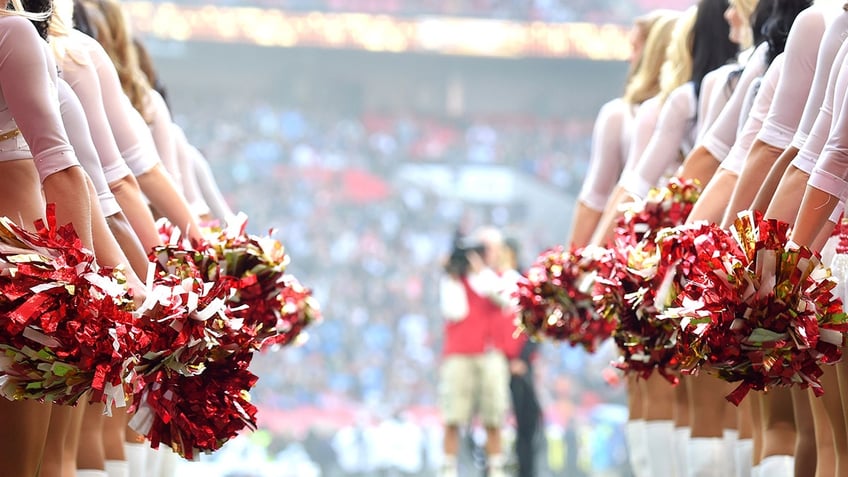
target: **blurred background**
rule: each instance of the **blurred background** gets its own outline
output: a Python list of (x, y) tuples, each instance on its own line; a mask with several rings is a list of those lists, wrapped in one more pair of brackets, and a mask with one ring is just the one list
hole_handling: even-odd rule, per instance
[[(231, 206), (248, 214), (250, 231), (262, 234), (273, 228), (293, 259), (289, 269), (313, 290), (323, 307), (324, 322), (311, 328), (306, 344), (257, 356), (252, 369), (261, 378), (251, 396), (260, 409), (258, 431), (234, 440), (213, 456), (184, 466), (178, 475), (229, 476), (434, 476), (441, 457), (441, 428), (435, 400), (442, 330), (438, 304), (438, 281), (456, 229), (492, 224), (518, 240), (525, 268), (543, 250), (566, 240), (573, 202), (587, 168), (594, 117), (601, 105), (621, 93), (630, 53), (627, 37), (633, 18), (654, 8), (684, 9), (692, 0), (184, 0), (175, 2), (126, 2), (125, 7), (136, 33), (151, 51), (177, 123), (206, 155)], [(535, 370), (546, 423), (537, 448), (541, 476), (627, 476), (622, 424), (626, 418), (623, 388), (603, 378), (614, 353), (609, 348), (592, 356), (567, 346), (544, 344)], [(463, 454), (468, 476), (474, 477), (478, 434), (471, 428)]]

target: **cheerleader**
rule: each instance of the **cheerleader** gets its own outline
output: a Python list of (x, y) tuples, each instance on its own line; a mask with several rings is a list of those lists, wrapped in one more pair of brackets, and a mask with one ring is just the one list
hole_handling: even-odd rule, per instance
[(615, 181), (624, 169), (631, 143), (632, 130), (635, 117), (644, 102), (659, 93), (660, 70), (665, 58), (665, 52), (679, 13), (670, 11), (659, 11), (636, 19), (631, 35), (631, 70), (628, 77), (624, 95), (603, 105), (598, 114), (593, 130), (591, 154), (588, 171), (579, 194), (570, 231), (569, 244), (578, 248), (587, 245), (605, 207)]
[[(663, 75), (664, 91), (658, 97), (666, 118), (658, 120), (655, 129), (649, 131), (649, 142), (644, 151), (634, 158), (633, 169), (637, 174), (624, 176), (612, 194), (600, 223), (592, 238), (592, 243), (599, 246), (612, 237), (613, 227), (621, 206), (633, 197), (644, 197), (650, 188), (659, 184), (661, 177), (673, 167), (677, 159), (691, 150), (697, 134), (698, 111), (710, 111), (716, 104), (708, 105), (706, 96), (701, 97), (701, 86), (709, 73), (720, 68), (739, 51), (738, 41), (743, 41), (744, 34), (735, 34), (731, 37), (731, 27), (722, 17), (725, 11), (736, 9), (743, 2), (735, 2), (732, 8), (727, 2), (719, 3), (702, 2), (698, 6), (699, 10), (709, 6), (712, 15), (703, 14), (701, 33), (696, 33), (690, 46), (684, 42), (678, 50), (677, 59), (667, 61)], [(715, 96), (714, 81), (718, 78), (712, 75), (709, 79), (711, 102)], [(752, 10), (757, 4), (745, 4)], [(667, 102), (674, 92), (673, 102)]]
[[(170, 115), (162, 98), (147, 82), (139, 67), (131, 32), (119, 3), (112, 1), (101, 1), (96, 5), (106, 22), (105, 28), (98, 28), (98, 39), (113, 62), (113, 69), (117, 69), (121, 85), (133, 107), (149, 126), (157, 149), (170, 156), (163, 157), (161, 162), (146, 170), (133, 170), (142, 189), (151, 201), (153, 208), (184, 230), (193, 238), (198, 238), (196, 217), (192, 212), (185, 198), (180, 191), (179, 167), (176, 163), (175, 143), (172, 134)], [(111, 113), (109, 121), (114, 121)]]
[[(728, 102), (721, 112), (719, 116), (704, 135), (700, 143), (689, 153), (684, 161), (680, 175), (685, 178), (697, 180), (703, 184), (707, 183), (716, 170), (719, 164), (727, 155), (735, 140), (740, 115), (748, 89), (752, 81), (763, 74), (767, 66), (767, 56), (768, 44), (760, 42), (745, 64)], [(768, 3), (764, 7), (771, 7)]]
[[(0, 9), (0, 48), (3, 52), (0, 68), (0, 84), (6, 116), (4, 121), (6, 132), (0, 154), (4, 171), (0, 179), (7, 182), (0, 203), (0, 214), (18, 218), (28, 228), (36, 219), (43, 218), (44, 202), (55, 203), (58, 223), (73, 223), (83, 245), (92, 250), (96, 237), (101, 263), (114, 265), (121, 261), (105, 251), (112, 242), (102, 234), (102, 216), (96, 201), (93, 215), (89, 193), (79, 194), (80, 190), (90, 191), (89, 181), (79, 165), (61, 121), (56, 85), (56, 68), (42, 40), (27, 18), (42, 21), (47, 15), (25, 13), (19, 2), (12, 2), (14, 10)], [(38, 472), (51, 406), (34, 402), (15, 402), (0, 400), (0, 418), (15, 432), (6, 433), (0, 453), (6, 475), (30, 477)], [(46, 25), (42, 24), (42, 32), (46, 33)]]
[[(90, 61), (78, 66), (96, 72), (104, 111), (120, 154), (132, 173), (128, 175), (125, 169), (114, 171), (109, 169), (105, 170), (109, 182), (119, 201), (131, 220), (143, 218), (148, 205), (133, 202), (141, 190), (153, 206), (194, 240), (200, 238), (196, 220), (184, 198), (162, 164), (147, 125), (123, 91), (118, 71), (105, 50), (97, 41), (77, 30), (71, 30), (63, 37), (67, 44), (87, 53)], [(132, 222), (133, 227), (146, 249), (159, 243), (158, 235), (154, 237), (150, 233), (150, 221)], [(104, 35), (108, 34), (108, 24), (96, 28)], [(61, 0), (56, 4), (70, 4), (72, 0)], [(68, 62), (74, 58), (63, 59)], [(90, 15), (93, 22), (96, 17)], [(127, 193), (119, 189), (126, 188)]]
[[(798, 229), (805, 225), (802, 221), (806, 201), (828, 198), (828, 190), (836, 190), (832, 184), (827, 183), (829, 170), (834, 170), (834, 161), (822, 162), (836, 153), (827, 151), (830, 139), (838, 130), (839, 125), (835, 118), (839, 118), (848, 83), (842, 74), (848, 49), (843, 42), (833, 61), (819, 113), (806, 140), (781, 181), (766, 212), (766, 217), (779, 219), (796, 224), (791, 237), (800, 245), (809, 245), (816, 250), (820, 250), (836, 221), (840, 212), (835, 206), (821, 205), (833, 216), (820, 227), (818, 237), (812, 240), (801, 234), (803, 242), (797, 239)], [(823, 401), (830, 420), (837, 475), (848, 470), (848, 460), (846, 454), (846, 431), (843, 421), (845, 401), (839, 398), (839, 393), (826, 392)], [(825, 369), (824, 384), (828, 390), (838, 389), (837, 383), (844, 372), (844, 365), (838, 364), (835, 369)], [(771, 440), (765, 439), (763, 456), (777, 455), (788, 431), (784, 431)], [(799, 190), (792, 190), (788, 188), (806, 176), (805, 170), (810, 170), (809, 185)], [(800, 191), (804, 191), (803, 201), (799, 199)], [(819, 169), (821, 163), (827, 169)], [(806, 235), (809, 229), (802, 229)], [(789, 428), (789, 422), (782, 427)], [(821, 50), (826, 50), (824, 43)]]
[[(58, 61), (62, 64), (62, 75), (79, 98), (91, 130), (95, 132), (93, 139), (107, 181), (117, 200), (129, 219), (133, 229), (147, 250), (161, 241), (155, 231), (155, 221), (143, 199), (140, 188), (125, 159), (140, 156), (140, 148), (120, 150), (115, 139), (132, 133), (132, 127), (126, 122), (109, 121), (103, 87), (108, 87), (109, 83), (101, 80), (94, 58), (90, 50), (70, 40), (72, 32), (62, 17), (70, 15), (67, 2), (57, 2), (53, 23), (51, 42)], [(101, 130), (108, 134), (99, 134)]]
[[(728, 3), (706, 1), (699, 4), (696, 15), (690, 12), (690, 25), (694, 25), (692, 45), (688, 45), (688, 33), (685, 28), (675, 32), (680, 41), (670, 48), (670, 56), (663, 74), (663, 91), (659, 96), (662, 108), (657, 126), (647, 146), (634, 167), (634, 173), (623, 176), (604, 215), (601, 226), (596, 231), (592, 243), (601, 244), (611, 233), (613, 221), (618, 214), (618, 205), (631, 195), (640, 196), (646, 193), (641, 186), (647, 182), (639, 179), (647, 163), (662, 171), (679, 156), (681, 147), (688, 149), (694, 139), (698, 110), (703, 109), (698, 103), (704, 77), (736, 55), (739, 47), (730, 40), (730, 27), (723, 17)], [(659, 376), (654, 376), (641, 384), (648, 430), (647, 441), (653, 450), (649, 456), (653, 475), (677, 475), (685, 465), (684, 448), (680, 446), (680, 456), (669, 458), (667, 450), (674, 447), (674, 414), (675, 390)], [(681, 416), (687, 413), (678, 413), (678, 423), (685, 434), (687, 420)]]
[[(737, 54), (739, 39), (731, 36), (728, 25), (721, 17), (727, 5), (711, 5), (707, 1), (698, 5), (698, 18), (695, 24), (691, 54), (690, 66), (686, 67), (687, 62), (676, 61), (676, 68), (664, 73), (664, 92), (661, 96), (662, 108), (657, 125), (646, 148), (635, 165), (632, 173), (622, 177), (619, 183), (620, 190), (633, 197), (644, 197), (660, 176), (652, 177), (653, 172), (667, 170), (677, 159), (680, 153), (691, 149), (698, 127), (698, 112), (705, 109), (701, 95), (703, 82), (708, 73), (723, 65)], [(670, 396), (673, 401), (666, 406), (647, 405), (645, 410), (649, 428), (648, 441), (651, 450), (651, 461), (655, 463), (674, 463), (676, 467), (671, 469), (653, 466), (653, 475), (685, 475), (691, 461), (687, 448), (688, 432), (691, 421), (683, 385), (673, 389), (661, 376), (654, 375), (646, 381), (640, 383), (643, 389), (643, 399), (646, 403), (655, 402), (660, 395)], [(677, 451), (672, 459), (663, 458), (666, 449), (676, 447)], [(714, 15), (708, 14), (714, 6)], [(643, 187), (650, 182), (651, 186)]]
[[(92, 137), (80, 102), (68, 84), (59, 78), (58, 85), (61, 116), (70, 141), (84, 169), (91, 180), (89, 185), (92, 207), (92, 225), (96, 237), (106, 237), (110, 239), (98, 245), (98, 257), (101, 262), (106, 263), (109, 257), (124, 266), (125, 273), (132, 289), (137, 290), (135, 298), (138, 303), (144, 296), (139, 292), (145, 287), (129, 265), (129, 261), (123, 251), (126, 247), (116, 241), (106, 220), (126, 222), (116, 200), (109, 189), (92, 141)], [(99, 468), (82, 468), (77, 471), (77, 456), (80, 432), (85, 405), (74, 408), (54, 405), (47, 441), (46, 450), (41, 466), (41, 475), (45, 477), (74, 475), (94, 477), (100, 474)], [(113, 466), (104, 466), (104, 470), (112, 470), (108, 476), (123, 475)], [(136, 239), (137, 248), (141, 249)]]
[[(771, 64), (762, 81), (755, 79), (746, 93), (747, 100), (741, 101), (744, 109), (746, 103), (753, 103), (749, 114), (745, 113), (741, 117), (747, 117), (741, 132), (718, 172), (707, 185), (701, 197), (690, 215), (689, 221), (706, 220), (719, 223), (726, 211), (741, 165), (768, 115), (775, 109), (775, 116), (788, 127), (797, 122), (801, 114), (797, 102), (773, 107), (772, 98), (780, 80), (785, 95), (785, 90), (792, 90), (812, 81), (812, 68), (801, 69), (798, 63), (809, 57), (809, 52), (816, 50), (817, 38), (821, 38), (821, 13), (810, 15), (809, 21), (802, 21), (801, 28), (796, 30), (795, 39), (790, 42), (797, 45), (800, 38), (809, 39), (813, 44), (812, 48), (798, 45), (787, 54), (787, 66), (783, 65), (783, 56)], [(742, 433), (742, 444), (735, 447), (738, 452), (737, 473), (747, 475), (753, 449), (751, 441), (750, 412), (744, 403), (737, 412), (726, 412), (727, 404), (707, 377), (693, 379), (706, 381), (702, 389), (693, 394), (704, 401), (698, 406), (702, 424), (715, 427), (715, 423), (719, 421), (712, 413), (703, 413), (706, 408), (725, 415), (725, 440), (734, 441), (734, 434)], [(786, 34), (799, 12), (808, 6), (808, 2), (778, 1), (766, 25), (766, 35), (769, 47), (765, 54), (766, 65), (779, 55), (785, 42)], [(812, 434), (812, 421), (809, 417), (809, 407), (806, 405), (804, 414), (810, 424), (806, 429)], [(792, 68), (792, 72), (782, 77), (781, 69)], [(761, 147), (757, 146), (752, 153), (766, 151)], [(716, 434), (720, 431), (714, 428), (711, 434)], [(806, 403), (806, 396), (801, 402)]]
[[(187, 198), (192, 206), (192, 210), (203, 220), (211, 220), (216, 219), (225, 223), (233, 218), (234, 214), (225, 200), (212, 173), (211, 168), (202, 153), (195, 147), (189, 143), (182, 129), (175, 124), (175, 132), (178, 142), (178, 156), (180, 165), (184, 168), (184, 188)], [(193, 195), (195, 200), (190, 199)]]
[[(794, 155), (790, 144), (792, 136), (802, 121), (802, 113), (816, 103), (817, 90), (814, 79), (828, 69), (816, 67), (816, 55), (828, 51), (824, 41), (826, 28), (838, 15), (834, 2), (819, 2), (816, 7), (803, 11), (792, 26), (786, 42), (786, 59), (774, 99), (759, 96), (771, 92), (768, 88), (758, 94), (757, 103), (770, 105), (766, 118), (760, 120), (761, 107), (749, 116), (743, 132), (705, 192), (704, 200), (716, 198), (709, 190), (719, 183), (733, 183), (739, 178), (724, 217), (723, 226), (728, 227), (734, 220), (738, 211), (747, 209), (772, 165), (781, 169), (786, 166), (775, 164), (779, 155)], [(814, 399), (810, 402), (807, 391), (792, 390), (791, 408), (785, 397), (783, 411), (793, 413), (797, 436), (795, 450), (795, 474), (812, 476), (818, 459), (818, 469), (833, 469), (832, 452), (827, 452), (830, 448), (830, 431), (822, 400)], [(779, 46), (787, 28), (774, 21), (770, 31), (778, 31), (776, 37), (770, 38), (770, 44)], [(775, 7), (777, 13), (805, 7), (804, 2), (778, 2)], [(776, 465), (782, 452), (790, 453), (789, 449), (777, 450), (772, 445), (767, 455), (774, 455), (765, 466)], [(758, 463), (761, 457), (760, 439), (755, 439), (754, 461)], [(779, 414), (780, 406), (775, 406), (774, 396), (782, 393), (778, 391), (770, 397), (772, 414)], [(747, 400), (753, 404), (756, 412), (759, 408), (759, 397)], [(764, 425), (775, 427), (776, 417), (769, 417)], [(764, 431), (757, 426), (754, 430), (756, 437)], [(755, 423), (759, 423), (759, 411), (753, 417)], [(768, 440), (785, 443), (785, 438)], [(816, 456), (816, 442), (822, 443)], [(809, 102), (805, 101), (813, 86)], [(776, 67), (773, 63), (766, 76)], [(831, 369), (826, 369), (825, 374), (831, 374)]]
[[(631, 62), (635, 66), (628, 78), (624, 96), (609, 102), (602, 107), (595, 124), (589, 171), (584, 181), (576, 206), (569, 242), (572, 249), (585, 246), (598, 223), (616, 179), (624, 169), (629, 152), (645, 146), (633, 144), (633, 130), (647, 127), (653, 130), (658, 110), (654, 105), (659, 101), (650, 100), (659, 93), (661, 67), (665, 60), (667, 47), (670, 41), (679, 12), (661, 11), (636, 21), (631, 38), (634, 52)], [(631, 468), (637, 477), (649, 475), (642, 409), (641, 394), (636, 377), (628, 377), (628, 398), (629, 418), (625, 429)]]
[[(845, 136), (848, 117), (848, 108), (844, 108), (848, 89), (848, 77), (845, 73), (845, 68), (848, 64), (845, 59), (846, 46), (843, 44), (834, 63), (828, 89), (833, 91), (833, 105), (830, 111), (833, 118), (823, 150), (811, 173), (795, 220), (795, 224), (790, 237), (793, 242), (816, 250), (822, 247), (821, 230), (831, 230), (834, 226), (829, 220), (838, 209), (838, 204), (845, 199), (848, 186), (845, 179), (848, 168), (848, 144)], [(823, 104), (821, 114), (828, 115)], [(815, 140), (812, 133), (806, 143)], [(817, 118), (813, 131), (820, 122)], [(837, 465), (841, 465), (839, 458), (837, 453)]]
[[(815, 97), (824, 94), (814, 87), (816, 76), (827, 75), (827, 71), (817, 68), (819, 48), (823, 41), (826, 28), (839, 14), (834, 6), (832, 1), (817, 2), (815, 7), (802, 11), (790, 28), (772, 23), (772, 30), (790, 32), (785, 41), (786, 61), (782, 68), (779, 82), (773, 95), (777, 100), (772, 102), (765, 118), (754, 117), (755, 124), (745, 125), (744, 138), (735, 143), (726, 161), (722, 162), (721, 169), (738, 177), (739, 185), (735, 186), (722, 223), (727, 226), (735, 217), (737, 212), (748, 208), (771, 167), (785, 150), (792, 148), (792, 140), (801, 123), (806, 104), (821, 104), (821, 100)], [(780, 44), (781, 38), (777, 37), (768, 41)], [(768, 56), (776, 56), (777, 49)], [(809, 101), (806, 94), (809, 90), (810, 94)]]
[[(177, 161), (179, 165), (183, 192), (193, 211), (201, 220), (209, 221), (215, 219), (226, 222), (235, 216), (223, 197), (206, 159), (198, 149), (189, 143), (182, 128), (176, 124), (172, 124), (173, 132), (177, 147)], [(149, 84), (165, 101), (166, 106), (170, 109), (167, 102), (166, 91), (164, 86), (159, 79), (150, 56), (142, 42), (134, 37), (133, 44), (137, 53), (138, 64), (140, 69), (144, 74)]]
[[(748, 18), (754, 12), (757, 3), (735, 2), (726, 9), (728, 22), (724, 24), (723, 40), (734, 49), (718, 61), (700, 63), (701, 69), (694, 70), (691, 81), (672, 91), (674, 101), (667, 101), (658, 127), (634, 172), (623, 180), (615, 197), (617, 202), (624, 202), (627, 196), (644, 196), (649, 188), (659, 182), (660, 177), (674, 162), (680, 152), (686, 153), (691, 148), (699, 128), (703, 130), (707, 125), (699, 123), (698, 113), (715, 117), (706, 105), (720, 103), (716, 98), (722, 98), (713, 86), (719, 72), (724, 76), (729, 74), (729, 68), (719, 68), (732, 54), (736, 47), (730, 40), (745, 47), (751, 44), (753, 36), (749, 22), (739, 20)], [(722, 422), (714, 419), (708, 420), (716, 429), (715, 435), (705, 436), (696, 434), (697, 439), (687, 445), (697, 447), (689, 452), (685, 450), (686, 444), (682, 445), (677, 460), (680, 464), (678, 472), (698, 475), (706, 469), (720, 472), (721, 463), (728, 463), (728, 474), (734, 472), (731, 459), (719, 458), (718, 465), (714, 456), (720, 456), (719, 447), (729, 453), (723, 438)], [(703, 432), (704, 415), (702, 410), (692, 408), (683, 385), (677, 389), (676, 401), (680, 410), (675, 418), (679, 443), (685, 443), (688, 432), (686, 425), (694, 419), (699, 432)], [(701, 87), (706, 76), (710, 76), (710, 90), (704, 95)], [(606, 227), (605, 234), (611, 234), (611, 220)], [(607, 210), (617, 216), (616, 207)], [(663, 447), (667, 444), (661, 442), (657, 447)], [(686, 459), (686, 454), (693, 454), (690, 458)], [(689, 469), (685, 469), (686, 464), (691, 464)], [(718, 91), (724, 94), (724, 87)], [(711, 45), (715, 42), (705, 42)]]
[[(176, 193), (169, 185), (167, 177), (157, 178), (158, 157), (148, 130), (121, 90), (114, 66), (96, 41), (66, 27), (71, 16), (72, 2), (57, 2), (57, 19), (53, 34), (54, 48), (65, 66), (64, 75), (80, 95), (88, 119), (94, 131), (107, 131), (106, 135), (95, 135), (96, 144), (100, 145), (103, 170), (110, 185), (128, 212), (134, 230), (142, 241), (144, 248), (140, 248), (132, 233), (125, 228), (115, 228), (121, 232), (125, 249), (132, 251), (133, 267), (145, 274), (148, 264), (144, 250), (161, 243), (151, 213), (143, 201), (133, 171), (144, 177), (153, 176), (153, 180), (147, 180), (147, 192), (151, 198), (159, 197), (159, 202)], [(114, 475), (124, 475), (127, 467), (124, 452), (124, 432), (126, 419), (111, 418), (104, 421), (102, 410), (94, 406), (85, 415), (82, 430), (84, 438), (78, 454), (78, 464), (81, 468), (108, 469)], [(176, 194), (179, 199), (170, 210), (172, 219), (187, 223), (185, 230), (197, 236), (198, 230), (186, 207), (179, 207), (185, 200)], [(151, 195), (150, 186), (156, 187)], [(104, 427), (105, 423), (115, 424)]]

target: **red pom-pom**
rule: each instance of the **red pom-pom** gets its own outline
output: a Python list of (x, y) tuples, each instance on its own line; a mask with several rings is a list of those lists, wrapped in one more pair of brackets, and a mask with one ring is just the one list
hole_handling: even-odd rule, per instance
[(253, 352), (271, 344), (285, 345), (297, 341), (304, 327), (320, 317), (318, 306), (310, 292), (284, 272), (289, 260), (281, 243), (270, 238), (247, 235), (243, 218), (226, 228), (202, 229), (202, 239), (193, 243), (181, 237), (178, 231), (163, 221), (159, 229), (168, 242), (152, 251), (150, 257), (155, 266), (147, 298), (139, 310), (142, 314), (141, 323), (153, 340), (141, 357), (132, 380), (136, 416), (130, 424), (156, 447), (162, 442), (187, 458), (192, 458), (198, 450), (208, 452), (215, 450), (245, 427), (255, 427), (255, 408), (246, 400), (256, 378), (246, 370)]
[(727, 399), (737, 405), (750, 389), (763, 390), (773, 386), (790, 386), (811, 387), (817, 395), (823, 392), (819, 380), (821, 373), (820, 364), (836, 362), (841, 356), (841, 349), (848, 326), (841, 302), (832, 295), (833, 281), (829, 279), (829, 270), (822, 266), (818, 256), (805, 247), (798, 248), (788, 245), (788, 224), (773, 220), (763, 220), (749, 212), (740, 214), (731, 231), (742, 253), (726, 254), (718, 260), (713, 272), (693, 279), (693, 284), (680, 298), (681, 307), (677, 315), (706, 323), (693, 340), (695, 354), (723, 379), (741, 384)]
[(651, 190), (647, 198), (626, 211), (619, 221), (611, 247), (612, 257), (603, 267), (603, 277), (597, 281), (596, 298), (601, 314), (608, 317), (614, 316), (618, 317), (618, 325), (613, 335), (622, 352), (616, 366), (628, 373), (637, 373), (640, 377), (647, 378), (656, 370), (673, 383), (677, 382), (676, 374), (679, 363), (677, 335), (679, 330), (675, 322), (662, 319), (658, 313), (666, 304), (656, 302), (656, 293), (667, 288), (665, 271), (660, 265), (660, 256), (656, 242), (658, 236), (666, 228), (679, 226), (684, 223), (700, 193), (700, 189), (695, 182), (672, 178), (666, 187)]
[(296, 278), (287, 274), (283, 279), (285, 286), (280, 292), (277, 305), (280, 312), (279, 320), (273, 327), (275, 333), (263, 341), (263, 349), (275, 346), (285, 346), (304, 339), (305, 335), (304, 328), (313, 322), (320, 321), (322, 317), (319, 304), (310, 290), (302, 286)]
[[(233, 290), (226, 301), (232, 318), (241, 320), (240, 329), (253, 340), (250, 345), (255, 349), (266, 348), (271, 345), (284, 345), (297, 341), (297, 333), (320, 316), (317, 304), (309, 291), (303, 288), (294, 277), (285, 273), (290, 260), (283, 245), (269, 236), (254, 236), (246, 233), (246, 217), (241, 215), (226, 227), (213, 227), (201, 229), (203, 239), (193, 245), (180, 236), (178, 231), (165, 221), (160, 221), (160, 234), (169, 237), (168, 245), (155, 249), (151, 257), (159, 266), (160, 273), (173, 273), (179, 276), (192, 276), (208, 282), (224, 282)], [(299, 308), (292, 312), (292, 305)]]
[(0, 374), (0, 392), (9, 399), (33, 399), (50, 401), (59, 404), (75, 404), (86, 391), (93, 390), (91, 400), (124, 405), (123, 381), (137, 346), (146, 342), (146, 338), (136, 326), (130, 313), (131, 305), (122, 274), (118, 271), (97, 265), (91, 252), (83, 247), (71, 225), (56, 227), (55, 210), (51, 205), (47, 211), (47, 223), (36, 222), (37, 232), (29, 232), (4, 218), (0, 223), (0, 313), (7, 317), (0, 326)]
[(693, 314), (688, 309), (692, 296), (718, 298), (726, 287), (724, 276), (726, 263), (745, 259), (741, 250), (731, 234), (714, 225), (701, 222), (666, 230), (657, 240), (660, 250), (660, 273), (664, 276), (663, 285), (656, 293), (655, 302), (662, 304), (660, 318), (677, 324), (679, 332), (677, 337), (680, 369), (683, 373), (695, 374), (708, 354), (711, 344), (710, 339), (718, 334), (710, 332), (721, 323), (722, 312)]
[(154, 374), (150, 385), (143, 390), (137, 399), (134, 416), (130, 423), (133, 428), (150, 439), (152, 448), (156, 448), (163, 442), (184, 458), (193, 459), (200, 452), (208, 453), (218, 449), (245, 428), (255, 429), (257, 408), (250, 402), (249, 392), (258, 378), (247, 369), (252, 355), (247, 353), (220, 363), (210, 364), (200, 375), (188, 376), (175, 372), (168, 368), (161, 368)]
[(534, 338), (548, 338), (584, 347), (588, 351), (593, 352), (601, 342), (610, 336), (616, 322), (601, 317), (595, 309), (592, 293), (594, 284), (594, 270), (607, 251), (603, 249), (582, 249), (568, 253), (561, 246), (540, 255), (524, 277), (519, 280), (516, 294), (521, 329)]

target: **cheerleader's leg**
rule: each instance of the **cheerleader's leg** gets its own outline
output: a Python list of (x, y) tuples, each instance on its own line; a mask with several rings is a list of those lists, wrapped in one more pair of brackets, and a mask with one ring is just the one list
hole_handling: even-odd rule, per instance
[(112, 416), (105, 416), (103, 420), (103, 427), (102, 432), (105, 463), (105, 468), (109, 477), (129, 477), (129, 466), (124, 451), (126, 421), (126, 408), (112, 408)]
[(0, 398), (0, 420), (3, 424), (5, 431), (0, 434), (0, 460), (3, 464), (3, 473), (10, 475), (36, 475), (43, 454), (51, 412), (52, 405), (29, 400), (15, 401), (10, 401), (5, 398)]
[(762, 395), (761, 408), (763, 423), (763, 438), (762, 459), (760, 463), (760, 475), (771, 477), (790, 477), (794, 475), (794, 457), (796, 433), (792, 399), (790, 390), (785, 388), (774, 388)]
[(814, 421), (810, 400), (809, 401), (807, 389), (790, 388), (796, 432), (794, 455), (795, 459), (795, 475), (815, 475), (816, 471), (818, 458), (816, 450), (816, 445)]
[(689, 445), (688, 456), (687, 477), (716, 477), (732, 475), (736, 472), (730, 457), (732, 452), (727, 446), (723, 437), (724, 427), (724, 414), (727, 409), (725, 397), (732, 388), (726, 383), (706, 374), (691, 376), (687, 381), (687, 390), (690, 400), (689, 405), (691, 429), (691, 439)]
[(146, 454), (146, 466), (149, 477), (158, 477), (160, 476), (163, 453), (168, 451), (167, 446), (161, 444), (158, 450), (148, 446), (145, 450)]
[(750, 396), (743, 400), (737, 408), (735, 413), (737, 417), (738, 438), (735, 450), (736, 477), (751, 477), (751, 473), (753, 454), (752, 404), (753, 396)]
[(179, 455), (174, 452), (170, 449), (163, 449), (163, 453), (160, 471), (160, 477), (175, 477), (180, 458)]
[(673, 453), (675, 432), (673, 420), (650, 420), (645, 422), (645, 435), (647, 444), (648, 456), (648, 460), (650, 468), (650, 475), (663, 475), (676, 476), (676, 455)]
[(69, 464), (71, 469), (76, 469), (75, 455), (65, 455), (66, 448), (65, 443), (69, 437), (69, 433), (72, 426), (74, 412), (76, 408), (68, 406), (54, 405), (51, 413), (44, 453), (39, 474), (40, 477), (63, 477), (63, 475), (74, 475), (62, 473)]
[(79, 446), (76, 458), (77, 462), (78, 474), (82, 471), (88, 472), (99, 471), (105, 475), (105, 454), (103, 444), (103, 432), (104, 406), (101, 402), (83, 406), (83, 415), (82, 424), (80, 429)]
[[(820, 398), (810, 397), (812, 404), (824, 408), (824, 419), (827, 423), (827, 428), (831, 431), (830, 435), (821, 436), (822, 443), (820, 447), (823, 453), (832, 449), (833, 460), (830, 467), (820, 468), (819, 475), (848, 475), (848, 432), (846, 432), (844, 403), (840, 392), (840, 376), (847, 369), (845, 364), (841, 362), (832, 366), (823, 366), (824, 373), (821, 380), (825, 393)], [(827, 442), (826, 437), (831, 437), (830, 442)], [(830, 473), (821, 473), (825, 471)]]

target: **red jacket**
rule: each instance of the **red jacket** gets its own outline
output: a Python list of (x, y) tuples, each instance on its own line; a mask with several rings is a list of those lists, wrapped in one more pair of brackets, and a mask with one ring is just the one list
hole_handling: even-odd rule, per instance
[(463, 320), (446, 322), (443, 355), (475, 355), (482, 354), (492, 349), (504, 350), (505, 342), (504, 327), (512, 321), (498, 305), (488, 298), (478, 295), (471, 287), (465, 277), (461, 280), (468, 302), (468, 314)]

